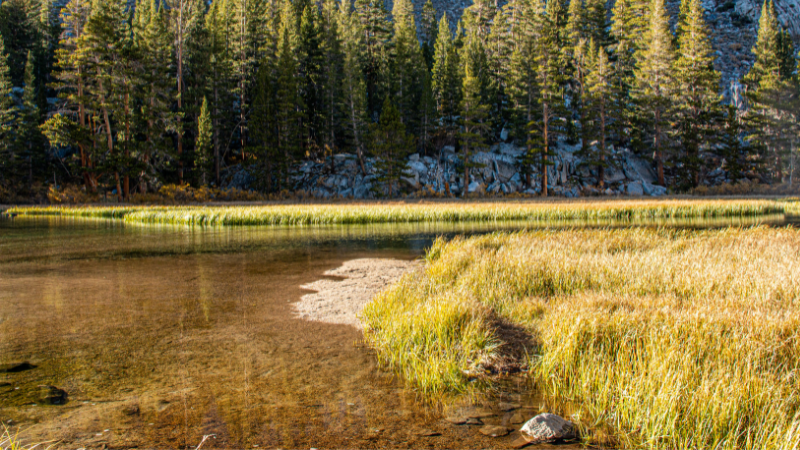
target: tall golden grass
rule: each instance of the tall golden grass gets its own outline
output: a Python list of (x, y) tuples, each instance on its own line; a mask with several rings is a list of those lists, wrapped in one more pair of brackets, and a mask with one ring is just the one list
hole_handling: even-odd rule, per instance
[(362, 313), (368, 342), (377, 349), (381, 361), (403, 374), (408, 381), (425, 393), (469, 390), (470, 375), (503, 353), (504, 344), (496, 324), (505, 322), (528, 331), (534, 343), (527, 351), (531, 373), (540, 389), (585, 427), (614, 429), (622, 447), (744, 449), (797, 449), (800, 443), (800, 229), (762, 227), (698, 231), (658, 229), (581, 229), (504, 233), (435, 243), (428, 253), (426, 266), (376, 298)]
[(615, 201), (538, 202), (444, 202), (422, 203), (368, 203), (231, 206), (138, 207), (134, 206), (108, 207), (67, 207), (63, 206), (10, 208), (7, 212), (22, 215), (41, 215), (92, 218), (121, 219), (130, 222), (193, 225), (312, 225), (411, 222), (519, 221), (622, 220), (702, 218), (723, 217), (749, 217), (783, 213), (788, 203), (762, 200), (619, 200)]

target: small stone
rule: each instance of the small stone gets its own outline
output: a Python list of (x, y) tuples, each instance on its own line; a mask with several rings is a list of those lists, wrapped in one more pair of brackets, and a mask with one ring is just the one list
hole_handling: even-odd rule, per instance
[(509, 411), (517, 409), (521, 407), (522, 406), (518, 403), (508, 402), (501, 402), (496, 406), (502, 411)]
[(525, 422), (526, 421), (525, 416), (522, 412), (517, 411), (510, 417), (509, 422), (509, 423), (514, 424), (521, 424)]
[(531, 443), (538, 443), (551, 442), (570, 438), (574, 436), (575, 427), (571, 422), (564, 419), (557, 415), (548, 413), (544, 413), (536, 416), (524, 424), (520, 430), (523, 436), (529, 439)]
[(460, 425), (465, 423), (466, 422), (468, 418), (459, 416), (453, 416), (449, 417), (445, 418), (446, 421), (456, 425)]
[(464, 423), (467, 425), (481, 425), (484, 423), (480, 420), (481, 419), (469, 417)]
[(484, 435), (492, 437), (499, 437), (507, 435), (511, 431), (507, 427), (494, 425), (485, 425), (479, 429), (479, 432)]
[(426, 437), (440, 436), (442, 434), (438, 432), (429, 429), (425, 429), (417, 433), (421, 436)]

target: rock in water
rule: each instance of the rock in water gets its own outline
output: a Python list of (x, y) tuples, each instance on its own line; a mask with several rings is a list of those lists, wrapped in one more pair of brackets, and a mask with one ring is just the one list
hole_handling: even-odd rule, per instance
[(5, 364), (0, 364), (0, 373), (13, 373), (20, 372), (33, 369), (38, 367), (34, 365), (26, 361), (26, 362), (15, 363)]
[(555, 414), (545, 413), (536, 416), (524, 424), (520, 430), (523, 436), (529, 440), (531, 444), (549, 442), (570, 438), (574, 436), (575, 428), (572, 423)]
[(490, 425), (486, 425), (479, 429), (479, 432), (484, 435), (492, 437), (499, 437), (507, 435), (509, 433), (509, 429), (503, 426)]
[(68, 395), (66, 391), (58, 388), (54, 386), (46, 385), (40, 385), (39, 388), (39, 401), (47, 404), (56, 405), (61, 405), (67, 403), (67, 399)]

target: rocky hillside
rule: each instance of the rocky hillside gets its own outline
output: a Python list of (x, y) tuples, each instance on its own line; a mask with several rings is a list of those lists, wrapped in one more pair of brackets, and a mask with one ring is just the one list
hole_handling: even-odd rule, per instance
[[(535, 195), (540, 193), (541, 178), (538, 170), (533, 169), (532, 188), (528, 188), (519, 170), (518, 160), (524, 149), (509, 143), (501, 143), (493, 146), (489, 151), (476, 153), (471, 160), (480, 167), (471, 169), (469, 182), (464, 183), (461, 155), (455, 153), (453, 147), (447, 146), (435, 157), (413, 154), (408, 158), (401, 188), (402, 193), (420, 196), (436, 196), (459, 195), (466, 189), (468, 193), (479, 195), (508, 195), (512, 194)], [(607, 168), (605, 176), (606, 188), (601, 191), (595, 188), (597, 172), (583, 163), (577, 152), (579, 148), (561, 141), (552, 164), (548, 169), (549, 195), (572, 197), (592, 195), (640, 195), (658, 196), (666, 194), (667, 189), (655, 185), (655, 176), (650, 163), (626, 151), (615, 152), (613, 156), (615, 168)], [(367, 174), (363, 174), (354, 154), (338, 154), (322, 162), (306, 161), (295, 167), (290, 191), (306, 193), (314, 198), (348, 198), (365, 199), (378, 197), (382, 192), (376, 180), (375, 158), (367, 158), (365, 166)], [(227, 187), (247, 189), (253, 180), (244, 170), (231, 170), (227, 179)], [(712, 180), (716, 183), (724, 178), (724, 173), (720, 171), (720, 180)]]

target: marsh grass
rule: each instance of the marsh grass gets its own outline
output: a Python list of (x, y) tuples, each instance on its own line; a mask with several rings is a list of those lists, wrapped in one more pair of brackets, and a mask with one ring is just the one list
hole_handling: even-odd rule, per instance
[(242, 206), (193, 206), (173, 207), (155, 206), (143, 207), (131, 206), (109, 207), (20, 207), (8, 209), (8, 213), (32, 216), (54, 216), (111, 219), (120, 219), (128, 222), (191, 225), (315, 225), (424, 222), (516, 221), (625, 220), (705, 218), (724, 217), (749, 217), (782, 214), (787, 203), (764, 200), (640, 200), (587, 202), (469, 202), (309, 204)]
[(488, 317), (499, 317), (527, 330), (536, 344), (527, 350), (530, 374), (545, 393), (584, 427), (616, 430), (617, 443), (624, 447), (741, 449), (796, 449), (800, 444), (800, 229), (759, 227), (702, 231), (646, 228), (547, 230), (507, 233), (435, 242), (427, 255), (425, 267), (382, 294), (366, 307), (363, 314), (367, 341), (378, 350), (381, 361), (403, 374), (410, 383), (426, 394), (470, 390), (472, 374), (488, 366), (503, 352), (504, 343)]
[(48, 442), (29, 444), (25, 444), (19, 437), (19, 433), (13, 433), (4, 425), (2, 434), (0, 434), (0, 450), (30, 450), (41, 449), (46, 450), (54, 447), (55, 445), (52, 441)]

